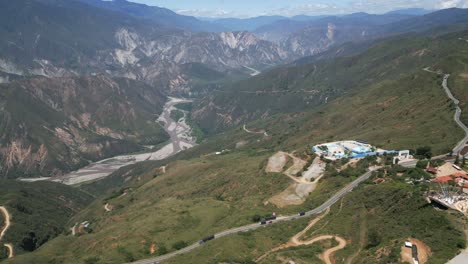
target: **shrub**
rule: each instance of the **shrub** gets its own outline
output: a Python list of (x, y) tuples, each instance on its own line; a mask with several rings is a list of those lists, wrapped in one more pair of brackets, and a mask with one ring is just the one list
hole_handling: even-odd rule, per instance
[(179, 250), (188, 246), (188, 243), (184, 241), (177, 241), (179, 242), (175, 242), (172, 246), (173, 249), (178, 250)]
[(84, 262), (86, 264), (95, 264), (99, 262), (100, 258), (96, 257), (89, 257), (85, 259)]

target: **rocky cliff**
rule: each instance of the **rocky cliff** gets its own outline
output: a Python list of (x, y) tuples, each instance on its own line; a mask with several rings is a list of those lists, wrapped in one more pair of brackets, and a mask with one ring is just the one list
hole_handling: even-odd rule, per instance
[(90, 160), (98, 160), (117, 154), (141, 150), (143, 145), (158, 144), (168, 138), (162, 129), (155, 121), (165, 101), (165, 97), (160, 91), (140, 82), (123, 79), (114, 79), (104, 76), (95, 77), (39, 78), (24, 80), (0, 85), (0, 174), (4, 177), (50, 176), (73, 170), (84, 165)]

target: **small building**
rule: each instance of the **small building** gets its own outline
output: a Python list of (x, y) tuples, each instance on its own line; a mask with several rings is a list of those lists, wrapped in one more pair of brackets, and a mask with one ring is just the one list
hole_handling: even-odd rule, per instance
[(449, 176), (444, 176), (438, 177), (433, 180), (433, 182), (438, 183), (447, 183), (454, 180), (451, 175), (447, 175)]
[(407, 241), (406, 243), (405, 241), (405, 247), (412, 248), (412, 243)]
[(439, 173), (438, 172), (437, 168), (436, 168), (429, 166), (426, 168), (426, 172), (436, 175), (435, 174)]

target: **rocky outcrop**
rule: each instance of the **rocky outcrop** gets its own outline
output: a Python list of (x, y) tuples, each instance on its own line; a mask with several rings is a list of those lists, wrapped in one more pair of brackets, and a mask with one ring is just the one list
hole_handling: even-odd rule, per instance
[(0, 170), (0, 175), (5, 177), (52, 176), (76, 169), (84, 165), (90, 160), (97, 160), (119, 154), (143, 149), (142, 145), (157, 144), (165, 140), (167, 136), (163, 130), (155, 121), (166, 99), (160, 91), (143, 83), (126, 79), (115, 79), (102, 75), (92, 77), (54, 78), (37, 78), (0, 85)]

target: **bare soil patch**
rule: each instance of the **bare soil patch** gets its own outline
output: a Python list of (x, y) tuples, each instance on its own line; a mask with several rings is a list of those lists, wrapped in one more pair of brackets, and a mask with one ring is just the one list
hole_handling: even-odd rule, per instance
[(283, 170), (288, 160), (288, 156), (286, 153), (282, 152), (279, 152), (269, 158), (268, 163), (265, 170), (268, 174), (270, 172), (277, 173), (281, 173)]
[[(417, 246), (418, 252), (419, 263), (422, 264), (428, 263), (427, 262), (431, 254), (431, 251), (429, 247), (421, 241), (417, 239), (412, 238), (408, 238), (410, 239), (406, 240)], [(403, 262), (413, 263), (412, 253), (412, 249), (407, 247), (403, 245), (401, 249), (401, 257)]]

